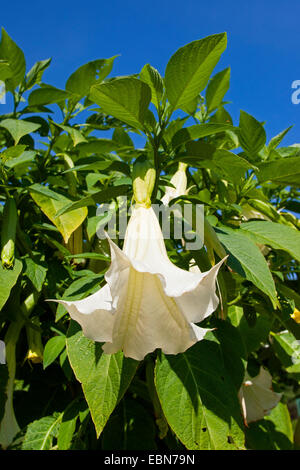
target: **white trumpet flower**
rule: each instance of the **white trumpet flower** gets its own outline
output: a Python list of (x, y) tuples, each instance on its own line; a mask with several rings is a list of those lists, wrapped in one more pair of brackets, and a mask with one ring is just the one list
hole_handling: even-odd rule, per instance
[(216, 275), (223, 260), (207, 272), (189, 272), (177, 267), (169, 260), (165, 246), (162, 232), (157, 218), (152, 208), (137, 204), (133, 209), (125, 236), (123, 251), (108, 236), (111, 252), (111, 265), (105, 276), (107, 284), (94, 294), (80, 301), (57, 301), (65, 306), (71, 317), (81, 325), (84, 335), (92, 340), (106, 343), (102, 346), (105, 353), (110, 354), (123, 350), (125, 356), (141, 361), (147, 354), (160, 347), (165, 354), (175, 354), (183, 352), (198, 341), (203, 339), (208, 330), (194, 324), (202, 321), (214, 311), (218, 304), (218, 298), (215, 292)]
[(268, 371), (261, 367), (259, 373), (256, 377), (250, 377), (246, 371), (243, 383), (239, 391), (238, 395), (240, 402), (244, 419), (245, 425), (247, 425), (251, 422), (257, 421), (261, 419), (266, 415), (277, 405), (281, 398), (282, 394), (274, 392), (272, 389), (272, 377)]

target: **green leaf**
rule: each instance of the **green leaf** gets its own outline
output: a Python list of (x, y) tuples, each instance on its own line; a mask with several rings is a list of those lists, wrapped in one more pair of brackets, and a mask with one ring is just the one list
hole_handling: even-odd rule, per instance
[[(85, 297), (89, 294), (95, 293), (93, 292), (99, 289), (99, 285), (103, 275), (100, 276), (93, 273), (89, 276), (84, 276), (72, 282), (70, 286), (64, 291), (62, 298), (65, 300), (79, 300)], [(60, 320), (67, 312), (63, 305), (59, 304), (57, 308), (56, 315), (56, 322)]]
[(178, 130), (174, 135), (172, 139), (172, 146), (175, 148), (189, 141), (205, 137), (227, 131), (234, 131), (235, 129), (234, 127), (228, 124), (212, 123), (203, 123), (205, 124), (195, 125), (185, 128)]
[(119, 150), (120, 146), (118, 143), (113, 140), (109, 139), (100, 138), (96, 140), (90, 140), (87, 142), (83, 142), (78, 144), (77, 150), (79, 151), (80, 157), (85, 157), (94, 154), (103, 154)]
[(113, 133), (112, 140), (113, 143), (119, 145), (117, 146), (133, 148), (134, 146), (133, 142), (129, 135), (128, 134), (123, 128), (124, 127), (118, 127), (116, 128), (115, 128)]
[(43, 368), (45, 369), (51, 364), (52, 364), (62, 351), (64, 348), (66, 344), (66, 337), (63, 335), (59, 335), (53, 337), (49, 339), (45, 346), (44, 350), (43, 359)]
[(5, 162), (8, 160), (12, 159), (17, 158), (21, 155), (22, 155), (26, 147), (26, 145), (15, 145), (17, 146), (10, 147), (3, 151), (0, 155), (2, 161)]
[(214, 318), (213, 321), (212, 326), (216, 328), (214, 335), (219, 341), (223, 359), (225, 368), (229, 373), (232, 381), (237, 391), (240, 389), (244, 378), (245, 370), (245, 360), (247, 357), (247, 352), (244, 340), (240, 330), (234, 326), (228, 321), (221, 320)]
[(3, 268), (0, 262), (0, 283), (1, 287), (0, 292), (0, 310), (2, 309), (9, 297), (11, 290), (15, 285), (22, 270), (22, 265), (23, 267), (21, 260), (15, 259), (14, 265), (12, 269), (7, 269)]
[(26, 275), (38, 292), (40, 292), (45, 281), (47, 272), (47, 267), (41, 262), (37, 262), (33, 259), (28, 257), (24, 259), (24, 275)]
[(88, 339), (84, 336), (80, 327), (76, 322), (71, 321), (67, 336), (67, 349), (69, 360), (78, 381), (81, 382), (84, 394), (90, 410), (97, 434), (99, 436), (114, 409), (123, 396), (131, 381), (135, 373), (139, 363), (129, 358), (125, 358), (121, 352), (111, 355), (104, 354), (100, 343), (94, 342)]
[(12, 136), (15, 142), (15, 145), (18, 144), (19, 140), (25, 135), (32, 133), (30, 132), (35, 132), (37, 129), (41, 127), (40, 124), (33, 123), (26, 120), (20, 120), (8, 118), (0, 122), (0, 126), (6, 128), (7, 130)]
[(112, 199), (119, 196), (124, 195), (129, 191), (130, 187), (129, 185), (120, 185), (108, 188), (93, 194), (73, 203), (67, 205), (57, 212), (56, 217), (60, 217), (65, 214), (77, 209), (85, 207), (110, 201)]
[(224, 149), (216, 149), (210, 156), (208, 152), (206, 156), (207, 159), (202, 159), (203, 152), (207, 146), (203, 146), (203, 142), (190, 142), (186, 144), (187, 151), (186, 152), (187, 156), (180, 156), (175, 159), (175, 161), (179, 161), (187, 163), (196, 168), (206, 168), (215, 171), (220, 178), (234, 183), (235, 184), (240, 184), (242, 179), (245, 178), (245, 172), (254, 167), (249, 162), (238, 155)]
[(268, 245), (275, 249), (283, 250), (289, 253), (293, 259), (300, 261), (300, 232), (291, 227), (270, 221), (251, 221), (246, 223), (241, 224), (241, 228), (245, 234), (250, 236), (256, 243)]
[(120, 451), (127, 450), (156, 450), (155, 435), (155, 425), (153, 419), (145, 407), (144, 407), (135, 400), (125, 397), (118, 406), (105, 427), (103, 432), (102, 447), (103, 450), (116, 450)]
[(209, 82), (206, 91), (206, 98), (207, 112), (210, 113), (220, 106), (222, 102), (224, 96), (229, 89), (230, 81), (230, 68), (226, 68), (226, 69), (216, 74)]
[(300, 364), (300, 344), (299, 340), (296, 340), (295, 336), (291, 333), (287, 331), (282, 331), (278, 333), (271, 333), (272, 337), (272, 344), (276, 354), (286, 369), (291, 366)]
[(79, 413), (84, 405), (86, 408), (86, 404), (83, 401), (79, 402), (75, 400), (69, 404), (63, 413), (58, 435), (57, 444), (59, 450), (67, 450), (70, 448), (72, 440), (76, 427), (76, 422), (79, 416)]
[(268, 145), (268, 151), (271, 152), (271, 150), (276, 148), (281, 142), (285, 136), (293, 126), (289, 126), (288, 128), (281, 132), (277, 135), (271, 139)]
[[(35, 151), (24, 151), (22, 154), (15, 158), (12, 158), (5, 162), (5, 166), (10, 169), (15, 168), (16, 170), (14, 171), (17, 171), (24, 167), (24, 168), (28, 167), (28, 165), (33, 163), (35, 159), (36, 153)], [(12, 147), (8, 148), (11, 149)]]
[(274, 306), (276, 307), (278, 303), (276, 295), (276, 291), (274, 281), (266, 261), (259, 249), (241, 230), (237, 231), (232, 230), (223, 226), (221, 227), (214, 227), (219, 239), (230, 255), (228, 259), (228, 263), (231, 268), (243, 277), (252, 282), (257, 287), (269, 296)]
[(155, 372), (155, 379), (158, 396), (165, 416), (170, 426), (180, 440), (189, 450), (220, 449), (236, 449), (238, 445), (234, 444), (233, 429), (233, 415), (239, 409), (236, 390), (228, 378), (228, 374), (224, 366), (219, 345), (214, 341), (203, 340), (181, 354), (166, 356), (162, 354), (158, 357)]
[(89, 62), (83, 65), (76, 70), (68, 79), (66, 83), (66, 90), (77, 95), (78, 95), (78, 99), (88, 95), (91, 86), (97, 83), (102, 82), (107, 75), (111, 72), (114, 60), (118, 56), (115, 56), (108, 59), (100, 59)]
[[(8, 62), (0, 59), (0, 79), (1, 81), (5, 81), (13, 75), (13, 73), (10, 67)], [(1, 93), (1, 99), (6, 92), (6, 90), (2, 90)]]
[(271, 181), (280, 185), (289, 185), (293, 186), (300, 187), (300, 167), (299, 163), (300, 161), (299, 157), (286, 157), (278, 160), (263, 163), (258, 165), (259, 169), (257, 176), (260, 183)]
[(2, 32), (0, 47), (0, 59), (7, 61), (11, 72), (11, 76), (6, 81), (6, 90), (13, 92), (15, 89), (23, 80), (26, 68), (26, 64), (24, 55), (22, 51), (10, 37), (3, 27)]
[(247, 448), (255, 450), (292, 450), (293, 446), (293, 432), (292, 425), (287, 405), (279, 403), (271, 412), (270, 415), (259, 421), (250, 424), (246, 431), (246, 436)]
[(33, 106), (44, 105), (55, 103), (60, 104), (70, 97), (70, 93), (64, 90), (58, 89), (49, 85), (44, 85), (43, 87), (32, 91), (28, 98), (28, 102), (29, 106)]
[(44, 72), (46, 68), (50, 65), (51, 61), (51, 58), (36, 62), (34, 65), (27, 74), (25, 80), (25, 89), (27, 90), (31, 89), (34, 85), (40, 84)]
[(99, 159), (95, 157), (90, 157), (76, 161), (77, 165), (65, 171), (64, 174), (73, 171), (82, 171), (99, 170), (114, 171), (121, 172), (129, 176), (130, 176), (130, 167), (125, 162), (119, 161), (114, 161)]
[(151, 91), (149, 86), (142, 81), (131, 77), (126, 77), (124, 78), (119, 78), (107, 83), (92, 86), (90, 92), (90, 99), (100, 106), (105, 113), (111, 115), (133, 127), (143, 130), (143, 125), (151, 98)]
[(226, 33), (222, 33), (209, 36), (203, 39), (194, 41), (182, 47), (172, 56), (167, 65), (165, 75), (165, 83), (167, 95), (173, 110), (180, 108), (186, 111), (186, 107), (190, 104), (205, 87), (211, 74), (221, 55), (225, 49), (227, 44), (227, 40)]
[(245, 345), (246, 349), (248, 355), (254, 351), (260, 348), (262, 343), (267, 343), (271, 327), (273, 322), (272, 318), (265, 315), (257, 314), (256, 320), (254, 326), (249, 326), (247, 321), (243, 312), (243, 308), (236, 306), (230, 306), (228, 312), (228, 316), (231, 322), (238, 330), (240, 334)]
[(247, 113), (241, 110), (240, 115), (239, 129), (240, 127), (239, 138), (240, 144), (250, 159), (251, 160), (257, 160), (258, 152), (262, 149), (266, 142), (266, 134), (264, 128), (254, 117)]
[(74, 147), (83, 142), (87, 142), (86, 138), (85, 138), (79, 130), (73, 127), (69, 126), (62, 125), (60, 124), (55, 124), (59, 127), (65, 131), (69, 134), (73, 142)]
[(34, 184), (29, 186), (29, 189), (30, 191), (55, 200), (60, 201), (62, 196), (54, 191), (53, 191), (48, 187), (38, 183), (34, 183)]
[(61, 415), (57, 416), (47, 416), (33, 422), (28, 425), (27, 429), (22, 445), (22, 450), (50, 450), (52, 446), (54, 436), (57, 437)]
[(63, 196), (56, 193), (59, 198), (58, 200), (53, 199), (48, 197), (43, 194), (31, 191), (30, 194), (32, 198), (41, 209), (44, 213), (53, 223), (58, 229), (64, 239), (65, 243), (67, 243), (72, 233), (82, 224), (85, 219), (87, 215), (87, 210), (84, 206), (78, 209), (71, 209), (72, 213), (60, 215), (58, 217), (57, 213), (62, 209), (72, 204), (71, 200)]
[(163, 94), (163, 80), (158, 71), (153, 67), (149, 64), (146, 64), (143, 68), (140, 73), (140, 79), (144, 82), (150, 87), (152, 96), (151, 100), (158, 110), (160, 107), (160, 102), (162, 98)]

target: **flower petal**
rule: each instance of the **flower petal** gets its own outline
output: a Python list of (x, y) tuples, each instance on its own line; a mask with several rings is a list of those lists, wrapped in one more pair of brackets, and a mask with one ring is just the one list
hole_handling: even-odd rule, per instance
[(111, 341), (113, 326), (115, 319), (114, 312), (112, 308), (112, 299), (109, 287), (110, 286), (106, 285), (105, 286), (93, 294), (84, 299), (76, 301), (52, 300), (61, 304), (66, 308), (72, 319), (78, 322), (82, 326), (83, 333), (86, 337), (98, 342)]
[(272, 377), (268, 371), (261, 367), (259, 374), (255, 377), (251, 377), (246, 373), (243, 384), (239, 392), (239, 397), (242, 408), (245, 424), (262, 419), (266, 415), (277, 405), (281, 398), (282, 394), (274, 392), (272, 389)]
[(203, 337), (207, 331), (189, 323), (174, 300), (166, 295), (159, 278), (153, 274), (137, 272), (132, 266), (129, 277), (127, 289), (123, 290), (117, 310), (112, 342), (102, 346), (105, 353), (112, 354), (122, 349), (125, 356), (141, 360), (149, 353), (160, 347), (165, 354), (175, 354), (183, 352)]
[(198, 283), (194, 289), (187, 291), (180, 296), (175, 297), (176, 302), (180, 308), (185, 314), (187, 318), (190, 322), (199, 322), (203, 320), (216, 310), (219, 303), (219, 300), (216, 294), (216, 278), (220, 267), (225, 259), (223, 259), (210, 270), (211, 271), (206, 272), (204, 277), (200, 277)]

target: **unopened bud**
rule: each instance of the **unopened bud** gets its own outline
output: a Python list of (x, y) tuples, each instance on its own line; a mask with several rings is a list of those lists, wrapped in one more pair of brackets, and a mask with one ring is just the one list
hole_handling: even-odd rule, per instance
[(133, 186), (134, 198), (137, 204), (147, 207), (151, 207), (151, 196), (154, 188), (155, 182), (156, 172), (153, 166), (150, 161), (146, 159), (146, 157), (142, 156), (137, 159), (134, 164), (132, 174)]

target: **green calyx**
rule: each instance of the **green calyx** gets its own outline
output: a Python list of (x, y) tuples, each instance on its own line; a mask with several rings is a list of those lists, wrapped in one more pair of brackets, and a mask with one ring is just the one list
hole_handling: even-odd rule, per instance
[(132, 175), (134, 199), (137, 204), (147, 207), (147, 208), (151, 206), (151, 197), (155, 184), (156, 172), (151, 162), (144, 156), (137, 159), (133, 165)]

